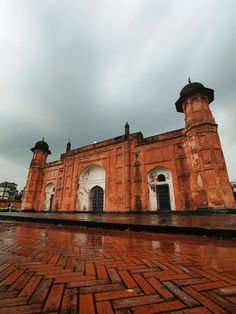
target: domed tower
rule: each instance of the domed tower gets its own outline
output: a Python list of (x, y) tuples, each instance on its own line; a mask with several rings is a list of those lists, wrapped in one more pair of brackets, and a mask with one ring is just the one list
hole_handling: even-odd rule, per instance
[(33, 148), (31, 148), (31, 150), (33, 153), (32, 162), (31, 160), (31, 165), (35, 165), (39, 166), (39, 165), (43, 166), (46, 162), (47, 156), (51, 153), (49, 149), (49, 145), (43, 140), (37, 142)]
[(43, 168), (46, 163), (47, 157), (51, 153), (49, 149), (49, 145), (42, 139), (42, 140), (37, 142), (33, 148), (30, 150), (34, 153), (33, 154), (31, 162), (29, 169), (28, 176), (24, 193), (22, 201), (21, 209), (37, 209), (38, 201), (38, 199), (40, 192), (42, 184), (43, 174)]
[(175, 104), (177, 112), (184, 112), (185, 116), (185, 127), (188, 129), (194, 126), (205, 123), (215, 124), (215, 121), (210, 110), (209, 105), (214, 99), (214, 90), (207, 88), (202, 84), (197, 82), (191, 82), (183, 88), (180, 93), (180, 97)]
[(190, 199), (190, 207), (193, 209), (199, 209), (204, 208), (208, 209), (233, 208), (235, 204), (227, 172), (226, 166), (220, 141), (217, 130), (217, 125), (210, 109), (209, 105), (214, 99), (214, 90), (207, 88), (202, 83), (190, 82), (180, 91), (180, 97), (175, 104), (177, 111), (185, 113), (185, 150), (189, 162), (191, 191), (189, 191)]

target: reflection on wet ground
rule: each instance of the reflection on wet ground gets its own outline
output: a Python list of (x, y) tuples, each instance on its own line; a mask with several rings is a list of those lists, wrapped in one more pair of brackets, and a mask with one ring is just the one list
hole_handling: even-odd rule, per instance
[[(167, 306), (168, 310), (187, 309), (204, 309), (204, 314), (212, 310), (209, 302), (213, 302), (219, 313), (232, 313), (228, 310), (236, 309), (236, 289), (225, 295), (221, 287), (236, 287), (236, 239), (219, 239), (196, 236), (174, 235), (142, 232), (120, 231), (59, 226), (40, 224), (1, 222), (0, 227), (0, 290), (3, 297), (8, 300), (8, 304), (4, 303), (0, 296), (0, 312), (7, 307), (14, 309), (29, 306), (35, 311), (57, 311), (64, 306), (67, 311), (76, 312), (74, 304), (64, 303), (70, 290), (76, 300), (76, 307), (83, 312), (84, 297), (88, 299), (91, 304), (90, 313), (100, 313), (103, 308), (112, 310), (103, 313), (112, 313), (119, 310), (123, 313), (135, 313), (142, 310), (146, 313), (156, 313)], [(50, 303), (49, 299), (55, 291), (54, 285), (61, 291), (60, 296), (56, 295), (59, 301)], [(26, 295), (24, 289), (32, 281), (39, 280), (36, 286)], [(34, 295), (41, 294), (37, 290), (40, 284), (46, 286), (46, 294), (38, 298)], [(120, 291), (126, 291), (131, 288), (138, 293), (134, 297), (140, 301), (135, 301), (133, 295), (120, 294)], [(161, 298), (151, 302), (149, 295), (157, 295)], [(169, 296), (163, 293), (161, 289), (169, 290)], [(190, 302), (183, 294), (195, 300)], [(131, 306), (125, 302), (129, 297)], [(70, 276), (66, 277), (69, 272)]]
[(9, 213), (0, 213), (0, 217), (3, 216), (9, 216), (28, 217), (46, 219), (55, 219), (73, 221), (89, 222), (121, 224), (129, 225), (130, 224), (138, 225), (161, 226), (188, 227), (193, 227), (209, 229), (215, 229), (236, 230), (236, 214), (198, 215), (169, 215), (153, 214), (147, 215), (121, 214), (111, 214), (77, 213), (71, 213), (53, 212), (49, 213), (45, 212), (36, 212), (32, 213), (28, 212), (19, 212)]
[(45, 225), (25, 223), (0, 223), (1, 229), (0, 234), (1, 240), (1, 244), (22, 245), (30, 245), (44, 247), (50, 247), (50, 250), (70, 250), (74, 252), (80, 251), (82, 247), (95, 247), (103, 250), (129, 252), (133, 250), (142, 252), (146, 251), (150, 253), (161, 252), (167, 252), (176, 255), (186, 254), (197, 257), (201, 263), (208, 265), (210, 259), (210, 264), (215, 266), (218, 271), (223, 271), (222, 267), (232, 268), (232, 270), (236, 270), (236, 240), (221, 239), (204, 237), (166, 234), (160, 234), (144, 232), (120, 231), (75, 227), (60, 226), (56, 227), (49, 225)]

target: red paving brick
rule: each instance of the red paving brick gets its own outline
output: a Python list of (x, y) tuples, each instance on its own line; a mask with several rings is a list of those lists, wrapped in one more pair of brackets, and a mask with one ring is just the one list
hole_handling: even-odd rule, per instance
[(14, 283), (24, 272), (24, 270), (16, 270), (4, 280), (2, 282), (3, 285), (10, 285)]
[(113, 314), (114, 312), (112, 308), (112, 306), (110, 302), (108, 301), (104, 301), (106, 302), (97, 302), (97, 304), (96, 305), (98, 314)]
[(143, 278), (141, 274), (133, 274), (133, 277), (144, 292), (146, 294), (150, 294), (155, 293), (155, 291), (149, 283)]
[(11, 305), (16, 305), (27, 304), (27, 302), (29, 298), (27, 297), (14, 297), (16, 298), (11, 298), (1, 299), (0, 302), (0, 308), (9, 307)]
[(179, 301), (169, 301), (171, 302), (166, 302), (158, 304), (158, 303), (152, 305), (142, 306), (135, 309), (134, 310), (134, 314), (150, 314), (167, 312), (172, 311), (176, 309), (180, 309), (185, 307), (185, 305)]
[(125, 298), (139, 295), (140, 291), (139, 289), (133, 289), (129, 290), (125, 289), (126, 290), (121, 290), (109, 292), (104, 292), (95, 294), (96, 301), (108, 300), (121, 298)]
[(98, 279), (107, 279), (108, 277), (107, 272), (105, 266), (98, 265), (97, 268), (97, 273)]
[(100, 285), (95, 285), (83, 287), (80, 288), (80, 292), (81, 294), (86, 293), (95, 293), (102, 292), (113, 291), (117, 291), (121, 290), (125, 288), (122, 284), (98, 284)]
[(132, 277), (128, 272), (129, 271), (123, 270), (119, 272), (120, 277), (122, 278), (127, 288), (134, 288), (136, 287), (137, 289), (137, 284)]
[(0, 314), (12, 314), (21, 313), (19, 314), (25, 313), (23, 314), (30, 313), (41, 313), (42, 311), (41, 312), (42, 305), (40, 304), (36, 304), (32, 305), (28, 305), (18, 306), (13, 306), (6, 308), (0, 308)]
[(148, 280), (153, 287), (163, 298), (168, 299), (174, 298), (174, 295), (162, 284), (155, 278), (152, 278), (148, 279)]
[(158, 303), (164, 300), (158, 295), (156, 294), (154, 295), (150, 295), (135, 297), (124, 298), (117, 300), (114, 301), (113, 304), (116, 309), (126, 308), (138, 306), (147, 304)]
[(61, 312), (64, 313), (69, 313), (73, 314), (77, 312), (78, 304), (78, 289), (74, 288), (70, 289), (65, 289), (64, 292), (61, 308)]
[(198, 305), (199, 305), (199, 303), (189, 295), (182, 290), (176, 286), (171, 282), (168, 281), (163, 283), (172, 293), (186, 304), (191, 307)]
[(43, 311), (46, 312), (58, 311), (60, 306), (60, 303), (62, 298), (64, 286), (63, 284), (54, 284), (51, 289), (45, 304)]
[(80, 295), (79, 300), (79, 313), (82, 313), (91, 314), (95, 313), (95, 311), (93, 299), (93, 295), (91, 294), (87, 294), (85, 295)]
[(89, 314), (186, 313), (236, 313), (236, 282), (235, 278), (236, 270), (236, 240), (177, 235), (142, 233), (133, 232), (56, 226), (25, 223), (0, 222), (0, 313), (70, 313)]
[(23, 296), (32, 295), (34, 291), (40, 282), (42, 278), (42, 276), (34, 276), (34, 277), (30, 279), (26, 285), (20, 293), (19, 296)]
[(30, 299), (30, 304), (39, 303), (43, 303), (47, 297), (49, 291), (52, 284), (52, 280), (48, 279), (42, 279), (39, 284), (34, 293), (32, 296), (31, 301)]
[(232, 303), (236, 305), (236, 296), (232, 296), (234, 297), (227, 297), (227, 301), (228, 300)]

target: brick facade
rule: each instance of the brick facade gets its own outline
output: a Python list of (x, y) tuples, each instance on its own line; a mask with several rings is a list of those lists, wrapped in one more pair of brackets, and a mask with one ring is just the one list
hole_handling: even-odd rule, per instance
[(33, 156), (29, 170), (25, 191), (22, 203), (22, 209), (48, 210), (112, 212), (147, 211), (178, 211), (195, 210), (203, 208), (235, 208), (235, 203), (229, 181), (225, 162), (217, 130), (217, 126), (208, 105), (214, 98), (213, 90), (206, 88), (201, 83), (190, 83), (182, 89), (179, 99), (176, 103), (176, 109), (185, 115), (185, 128), (144, 138), (141, 132), (129, 134), (129, 124), (125, 124), (125, 131), (123, 135), (107, 140), (80, 148), (71, 150), (71, 144), (67, 144), (66, 152), (61, 155), (58, 161), (47, 163), (47, 157), (50, 153), (48, 145), (44, 140), (39, 142), (32, 148)]

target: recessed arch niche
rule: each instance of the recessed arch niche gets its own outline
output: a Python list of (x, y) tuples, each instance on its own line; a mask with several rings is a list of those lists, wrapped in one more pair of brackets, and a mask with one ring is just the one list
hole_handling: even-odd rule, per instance
[(99, 206), (99, 211), (104, 211), (105, 209), (105, 170), (103, 167), (96, 165), (91, 165), (82, 171), (79, 177), (77, 195), (78, 193), (77, 201), (77, 205), (76, 207), (78, 211), (97, 211), (93, 209), (95, 203), (93, 199), (94, 195), (100, 194), (98, 193), (94, 193), (94, 190), (99, 189), (99, 188), (103, 190), (103, 204)]
[(49, 183), (49, 185), (48, 183), (45, 189), (45, 193), (44, 204), (43, 210), (48, 211), (53, 209), (54, 194), (55, 190), (55, 185), (53, 183)]
[(148, 183), (149, 205), (149, 210), (154, 211), (167, 212), (165, 211), (175, 210), (175, 204), (173, 184), (172, 178), (172, 174), (170, 169), (163, 167), (157, 167), (148, 172), (147, 178)]

